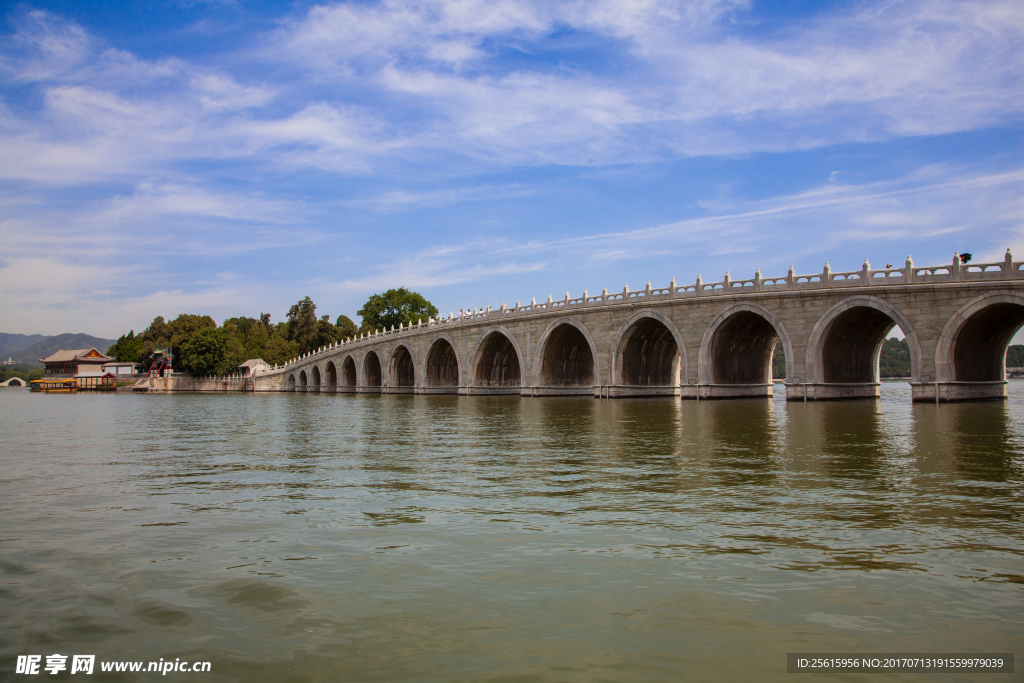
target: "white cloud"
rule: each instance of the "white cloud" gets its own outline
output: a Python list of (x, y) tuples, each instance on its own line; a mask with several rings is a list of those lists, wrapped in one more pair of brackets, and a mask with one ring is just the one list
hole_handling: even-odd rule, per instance
[[(1023, 254), (1020, 170), (1003, 174), (933, 166), (895, 181), (853, 184), (841, 173), (815, 190), (756, 202), (730, 199), (700, 202), (708, 215), (637, 231), (594, 231), (569, 239), (468, 241), (421, 250), (401, 244), (379, 268), (360, 265), (359, 243), (337, 256), (347, 264), (343, 273), (297, 270), (266, 275), (266, 283), (247, 282), (231, 268), (195, 264), (195, 259), (277, 258), (277, 249), (304, 247), (328, 253), (348, 209), (403, 210), (555, 192), (502, 174), (544, 165), (613, 166), (693, 156), (800, 150), (849, 142), (1019, 126), (1024, 106), (1024, 11), (1018, 2), (865, 2), (776, 26), (754, 26), (747, 2), (598, 1), (558, 3), (520, 0), (395, 2), (317, 5), (211, 61), (177, 57), (146, 59), (110, 45), (58, 16), (37, 10), (14, 15), (13, 31), (0, 42), (0, 76), (6, 87), (0, 101), (0, 223), (6, 251), (0, 273), (0, 311), (27, 332), (67, 330), (33, 326), (49, 316), (80, 323), (117, 302), (148, 316), (194, 302), (252, 312), (254, 302), (309, 283), (328, 291), (362, 292), (392, 283), (431, 288), (550, 270), (607, 272), (611, 264), (647, 263), (700, 251), (714, 268), (728, 261), (761, 268), (779, 274), (792, 262), (817, 261), (859, 245), (963, 241), (981, 259), (998, 258), (1007, 244)], [(137, 252), (161, 244), (144, 291), (133, 285)], [(186, 259), (195, 271), (219, 270), (223, 278), (186, 276), (157, 259)], [(365, 192), (332, 192), (332, 184), (355, 176), (370, 179)], [(316, 187), (302, 200), (305, 181)]]
[[(273, 34), (259, 37), (234, 59), (235, 69), (265, 72), (263, 82), (178, 59), (145, 60), (103, 45), (76, 26), (44, 12), (30, 12), (20, 23), (1, 61), (8, 79), (35, 87), (44, 102), (40, 110), (13, 109), (9, 100), (0, 112), (1, 177), (59, 184), (86, 183), (138, 173), (167, 173), (176, 163), (228, 159), (273, 172), (312, 168), (358, 176), (390, 171), (412, 162), (460, 174), (546, 164), (588, 165), (641, 162), (682, 156), (804, 149), (837, 143), (943, 133), (1018, 123), (1024, 110), (1024, 11), (1017, 2), (905, 2), (859, 5), (799, 21), (779, 30), (730, 24), (728, 17), (745, 16), (742, 2), (545, 3), (505, 0), (501, 2), (346, 3), (314, 7)], [(549, 53), (564, 29), (588, 38), (587, 49), (553, 61)]]

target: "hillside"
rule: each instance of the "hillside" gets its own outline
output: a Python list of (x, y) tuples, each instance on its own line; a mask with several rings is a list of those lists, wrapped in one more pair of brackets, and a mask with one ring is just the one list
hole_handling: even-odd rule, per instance
[(29, 346), (49, 338), (47, 335), (42, 335), (36, 334), (30, 335), (6, 333), (0, 333), (0, 360), (6, 360), (8, 356)]
[(95, 346), (100, 352), (105, 353), (108, 347), (114, 344), (116, 340), (100, 338), (85, 334), (75, 334), (67, 333), (59, 335), (48, 337), (12, 353), (7, 354), (14, 360), (24, 364), (39, 368), (44, 366), (37, 360), (46, 357), (59, 350), (87, 349)]

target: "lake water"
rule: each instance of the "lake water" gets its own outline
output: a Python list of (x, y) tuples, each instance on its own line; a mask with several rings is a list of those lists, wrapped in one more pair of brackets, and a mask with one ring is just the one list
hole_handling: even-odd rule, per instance
[[(1024, 640), (1024, 382), (1012, 381), (1008, 402), (913, 406), (905, 383), (886, 383), (880, 402), (788, 403), (782, 400), (711, 401), (283, 394), (42, 395), (0, 388), (0, 677), (13, 674), (16, 655), (95, 654), (98, 660), (210, 660), (212, 673), (95, 674), (94, 680), (293, 681), (786, 681), (786, 652), (1013, 652)], [(886, 680), (1021, 680), (1021, 674), (964, 675), (887, 674)]]

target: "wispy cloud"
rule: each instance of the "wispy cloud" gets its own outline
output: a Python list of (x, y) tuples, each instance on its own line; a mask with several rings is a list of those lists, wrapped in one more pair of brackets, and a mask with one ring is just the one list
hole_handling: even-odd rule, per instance
[[(1024, 208), (1019, 199), (1024, 193), (1024, 170), (988, 175), (947, 171), (927, 184), (915, 176), (861, 185), (825, 185), (793, 195), (721, 205), (718, 213), (635, 230), (585, 234), (568, 238), (519, 242), (509, 238), (481, 240), (431, 247), (413, 255), (384, 261), (372, 272), (334, 284), (339, 291), (360, 291), (403, 284), (425, 288), (490, 280), (511, 274), (547, 270), (583, 273), (605, 268), (610, 264), (674, 259), (684, 263), (694, 252), (703, 255), (706, 265), (754, 263), (746, 277), (752, 277), (754, 267), (775, 268), (764, 275), (782, 275), (789, 263), (807, 264), (816, 258), (834, 260), (834, 269), (858, 269), (860, 256), (843, 258), (853, 247), (866, 252), (888, 242), (912, 242), (927, 248), (934, 237), (954, 235), (975, 245), (980, 259), (1000, 260), (1007, 245), (1024, 255)], [(982, 227), (997, 229), (1002, 237), (1009, 233), (1011, 243), (1004, 246), (982, 233)], [(706, 281), (721, 276), (705, 270)]]
[[(1024, 210), (1018, 198), (1024, 193), (1024, 171), (990, 174), (969, 173), (959, 169), (938, 168), (890, 181), (858, 185), (829, 183), (800, 193), (761, 200), (722, 203), (709, 215), (628, 231), (594, 232), (566, 238), (518, 240), (509, 236), (432, 245), (383, 259), (379, 253), (362, 265), (349, 264), (340, 272), (304, 269), (256, 278), (231, 272), (232, 259), (249, 254), (265, 262), (268, 255), (293, 252), (295, 246), (275, 243), (286, 234), (273, 230), (265, 241), (240, 242), (236, 251), (222, 253), (221, 270), (187, 281), (165, 270), (142, 249), (131, 265), (125, 265), (114, 244), (102, 235), (96, 244), (63, 241), (60, 232), (41, 231), (37, 240), (17, 242), (0, 262), (0, 291), (4, 292), (4, 316), (22, 322), (21, 329), (51, 329), (56, 319), (62, 325), (108, 335), (157, 315), (195, 310), (221, 317), (279, 309), (300, 293), (313, 292), (321, 302), (359, 301), (366, 293), (400, 285), (428, 289), (476, 283), (473, 291), (490, 291), (486, 284), (527, 274), (561, 273), (582, 284), (603, 274), (640, 269), (642, 278), (665, 269), (664, 263), (682, 264), (669, 270), (686, 282), (701, 273), (709, 282), (731, 267), (734, 278), (751, 277), (756, 266), (766, 275), (781, 275), (792, 262), (807, 271), (817, 270), (830, 258), (835, 270), (856, 269), (864, 255), (884, 250), (882, 258), (897, 259), (904, 255), (891, 253), (891, 245), (913, 244), (929, 252), (922, 256), (940, 264), (951, 255), (934, 248), (950, 236), (972, 247), (978, 260), (999, 260), (1007, 246), (1024, 255)], [(100, 206), (89, 220), (128, 225), (152, 215), (182, 212), (182, 198), (192, 207), (191, 220), (200, 222), (196, 233), (208, 232), (213, 224), (201, 221), (264, 213), (269, 220), (283, 221), (291, 208), (246, 197), (209, 196), (180, 188), (141, 188), (135, 197)], [(501, 304), (497, 301), (467, 301), (466, 293), (437, 303), (443, 308)], [(512, 295), (524, 301), (547, 292), (525, 290)], [(182, 253), (192, 245), (171, 245), (171, 253)], [(358, 245), (359, 253), (372, 253), (372, 245)], [(622, 286), (599, 279), (593, 291), (602, 285)], [(104, 330), (89, 326), (102, 318)], [(280, 277), (289, 284), (285, 292), (280, 285)], [(25, 235), (27, 223), (15, 231)], [(150, 246), (159, 248), (159, 234)]]
[[(907, 2), (859, 5), (818, 15), (778, 31), (746, 32), (726, 19), (745, 13), (743, 2), (544, 3), (508, 0), (501, 2), (348, 3), (316, 6), (269, 35), (257, 36), (236, 61), (241, 72), (269, 65), (261, 82), (178, 58), (146, 60), (107, 46), (78, 27), (40, 10), (23, 15), (0, 61), (5, 79), (38, 89), (41, 109), (0, 109), (0, 167), (5, 177), (53, 183), (81, 183), (138, 172), (168, 171), (183, 160), (228, 159), (290, 172), (305, 167), (359, 176), (413, 161), (460, 174), (514, 165), (633, 163), (681, 156), (803, 149), (838, 143), (967, 130), (1019, 121), (1024, 107), (1024, 10), (1015, 2)], [(589, 36), (604, 51), (622, 56), (614, 70), (584, 51), (556, 60), (547, 56), (567, 29)], [(509, 50), (524, 57), (509, 61)]]
[[(58, 318), (79, 329), (99, 312), (113, 329), (180, 305), (226, 315), (279, 306), (308, 288), (346, 306), (369, 290), (400, 284), (437, 289), (470, 283), (481, 297), (496, 278), (533, 285), (569, 273), (579, 280), (650, 270), (683, 274), (685, 262), (709, 278), (724, 268), (773, 270), (870, 250), (945, 250), (954, 241), (970, 245), (978, 258), (996, 258), (1007, 245), (1024, 252), (1020, 159), (983, 168), (925, 162), (893, 181), (890, 172), (862, 175), (833, 174), (831, 181), (776, 183), (765, 200), (710, 191), (683, 204), (668, 200), (652, 220), (609, 218), (581, 228), (580, 212), (544, 174), (579, 167), (572, 181), (600, 193), (598, 175), (636, 183), (644, 168), (698, 156), (737, 158), (1002, 127), (1019, 129), (1024, 114), (1024, 8), (1013, 0), (864, 2), (822, 11), (790, 21), (760, 25), (748, 2), (655, 0), (578, 2), (431, 0), (413, 4), (389, 0), (324, 4), (288, 11), (269, 32), (250, 34), (212, 58), (182, 52), (144, 58), (54, 13), (16, 8), (0, 46), (0, 222), (5, 250), (0, 262), (0, 312), (25, 332), (53, 331)], [(509, 205), (554, 205), (545, 225), (532, 225), (533, 214), (509, 218)]]

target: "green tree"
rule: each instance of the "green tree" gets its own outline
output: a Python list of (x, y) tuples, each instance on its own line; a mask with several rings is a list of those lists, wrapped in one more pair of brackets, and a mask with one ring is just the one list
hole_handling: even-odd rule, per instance
[(883, 342), (879, 360), (879, 375), (884, 378), (896, 378), (909, 377), (911, 373), (911, 362), (908, 342), (904, 339), (900, 340), (893, 337)]
[(314, 348), (316, 348), (333, 343), (341, 339), (341, 334), (337, 327), (329, 321), (331, 316), (324, 314), (318, 322), (317, 335), (314, 341)]
[(141, 339), (142, 343), (137, 356), (138, 361), (142, 364), (142, 369), (147, 371), (152, 362), (153, 354), (157, 349), (170, 347), (175, 360), (175, 367), (184, 368), (179, 359), (184, 344), (195, 334), (204, 329), (217, 328), (216, 322), (209, 316), (203, 316), (191, 314), (182, 314), (167, 324), (162, 316), (155, 318), (148, 328), (137, 339)]
[(1012, 367), (1016, 368), (1020, 367), (1024, 367), (1024, 345), (1012, 345), (1008, 347), (1005, 362), (1006, 367)]
[(357, 313), (362, 317), (362, 330), (389, 329), (392, 325), (397, 328), (399, 324), (409, 324), (419, 320), (424, 320), (438, 315), (438, 311), (435, 306), (419, 294), (403, 287), (396, 289), (391, 289), (382, 294), (373, 294)]
[(214, 327), (205, 327), (193, 333), (182, 344), (180, 352), (180, 363), (185, 370), (194, 375), (207, 375), (216, 374), (223, 371), (223, 364), (225, 359), (227, 336), (224, 330)]
[(169, 346), (170, 340), (170, 332), (163, 316), (157, 316), (138, 338), (142, 342), (137, 355), (137, 359), (141, 366), (142, 371), (148, 371), (153, 359), (153, 354), (157, 349)]
[(298, 344), (298, 353), (305, 353), (340, 340), (342, 336), (337, 327), (331, 323), (329, 315), (323, 315), (318, 319), (316, 315), (316, 305), (308, 295), (289, 309), (287, 328), (287, 339)]
[(298, 343), (287, 339), (286, 335), (280, 334), (274, 334), (268, 341), (265, 347), (262, 357), (266, 362), (273, 364), (282, 364), (297, 356), (300, 352)]
[(269, 326), (269, 315), (266, 320), (243, 317), (231, 318), (224, 321), (222, 328), (227, 335), (226, 344), (226, 353), (224, 365), (217, 371), (222, 374), (233, 372), (242, 363), (250, 359), (261, 358), (265, 359), (265, 349), (273, 332), (273, 327)]
[(772, 371), (773, 379), (786, 379), (786, 358), (783, 344), (781, 338), (776, 344), (772, 359)]
[(339, 315), (337, 319), (336, 324), (340, 338), (346, 338), (354, 336), (358, 331), (358, 327), (351, 319), (344, 315)]
[(175, 361), (175, 366), (187, 369), (184, 364), (177, 361), (182, 354), (184, 345), (195, 335), (204, 329), (217, 329), (217, 325), (212, 317), (192, 314), (181, 314), (167, 325), (170, 337), (169, 341)]
[(307, 296), (289, 308), (288, 316), (287, 338), (298, 344), (300, 353), (305, 353), (315, 348), (318, 335), (319, 321), (316, 316), (316, 304)]
[(107, 350), (106, 355), (113, 357), (120, 362), (138, 362), (143, 345), (142, 335), (135, 337), (133, 329), (128, 335), (122, 335), (114, 345), (110, 346)]
[(27, 382), (37, 379), (41, 379), (44, 375), (44, 370), (39, 368), (31, 369), (0, 367), (0, 382), (4, 382), (13, 377), (16, 377)]

